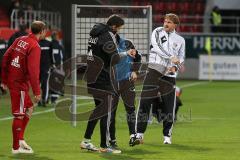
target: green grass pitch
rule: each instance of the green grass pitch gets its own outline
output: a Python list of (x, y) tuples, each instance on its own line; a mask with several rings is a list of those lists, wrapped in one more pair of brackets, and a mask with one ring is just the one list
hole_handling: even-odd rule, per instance
[[(90, 160), (104, 159), (142, 160), (148, 159), (171, 160), (240, 160), (240, 82), (223, 82), (191, 81), (179, 81), (178, 86), (184, 86), (182, 98), (184, 104), (179, 113), (179, 120), (175, 125), (173, 131), (172, 145), (163, 145), (162, 130), (162, 125), (153, 120), (153, 124), (149, 125), (145, 134), (144, 140), (144, 144), (134, 147), (128, 147), (128, 141), (129, 139), (127, 125), (125, 118), (125, 111), (122, 103), (118, 106), (117, 123), (117, 138), (119, 146), (122, 150), (122, 154), (117, 155), (96, 153), (85, 151), (80, 149), (79, 145), (84, 133), (86, 126), (86, 122), (78, 122), (76, 129), (70, 125), (70, 122), (65, 122), (57, 118), (50, 105), (46, 108), (42, 108), (36, 107), (35, 112), (49, 111), (41, 114), (34, 115), (26, 131), (26, 141), (34, 148), (35, 155), (24, 155), (12, 156), (11, 151), (12, 138), (11, 131), (11, 120), (2, 120), (5, 118), (11, 116), (10, 111), (10, 103), (8, 95), (0, 97), (0, 160)], [(92, 140), (95, 145), (99, 146), (99, 125), (97, 125)], [(83, 101), (84, 105), (78, 106), (82, 110), (93, 107), (92, 103), (89, 104)]]

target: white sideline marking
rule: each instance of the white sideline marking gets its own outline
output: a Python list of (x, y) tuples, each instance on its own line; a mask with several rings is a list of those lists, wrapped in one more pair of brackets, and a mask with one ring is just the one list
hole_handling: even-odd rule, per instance
[(210, 82), (193, 82), (195, 83), (186, 84), (179, 87), (182, 88), (186, 88), (195, 86), (200, 85), (206, 84)]
[[(47, 113), (52, 112), (56, 109), (54, 108), (52, 108), (50, 109), (45, 110), (43, 111), (35, 112), (31, 115), (37, 115)], [(0, 121), (4, 121), (13, 119), (13, 117), (12, 116), (8, 116), (10, 117), (0, 118)], [(87, 105), (92, 103), (94, 102), (87, 102), (85, 103), (79, 104), (76, 106), (80, 106)], [(70, 99), (71, 100), (70, 98), (64, 98), (62, 99), (57, 101), (57, 103)], [(78, 98), (76, 99), (85, 99), (86, 96), (82, 96)], [(89, 96), (88, 98), (90, 99)], [(35, 106), (36, 108), (36, 105)]]
[[(193, 120), (226, 120), (228, 118), (216, 118), (202, 117), (197, 117), (195, 118), (190, 118)], [(230, 119), (229, 117), (228, 119)]]
[[(186, 88), (194, 86), (201, 85), (209, 83), (210, 82), (192, 82), (194, 83), (186, 84), (179, 87), (182, 88)], [(31, 115), (37, 115), (47, 113), (52, 112), (56, 109), (54, 108), (53, 108), (43, 111), (35, 112)], [(10, 120), (14, 117), (10, 116), (8, 117), (0, 118), (0, 121), (3, 121)], [(85, 96), (81, 96), (76, 99), (92, 99), (91, 97)], [(90, 104), (93, 102), (88, 102), (86, 103), (78, 104), (77, 106), (85, 105)], [(64, 98), (62, 99), (56, 102), (58, 102), (58, 103), (62, 101), (64, 101), (68, 99), (71, 100), (70, 98)]]

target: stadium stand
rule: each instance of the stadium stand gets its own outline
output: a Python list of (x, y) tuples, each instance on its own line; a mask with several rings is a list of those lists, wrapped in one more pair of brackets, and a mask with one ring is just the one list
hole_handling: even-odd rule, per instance
[(154, 25), (152, 26), (158, 26), (160, 22), (161, 24), (163, 20), (162, 14), (163, 15), (167, 13), (172, 12), (176, 13), (180, 15), (181, 23), (181, 25), (179, 29), (182, 32), (200, 32), (204, 31), (202, 26), (203, 20), (202, 18), (204, 15), (205, 8), (206, 2), (205, 0), (191, 0), (193, 1), (185, 0), (167, 0), (156, 1), (152, 0), (144, 1), (133, 0), (131, 5), (152, 5), (153, 7), (153, 21)]
[(10, 27), (10, 21), (8, 15), (8, 11), (6, 10), (7, 9), (2, 6), (0, 6), (0, 28), (6, 27)]
[[(25, 23), (28, 25), (28, 29), (29, 28), (32, 21), (37, 19), (41, 19), (45, 20), (51, 29), (53, 31), (57, 32), (59, 36), (60, 39), (62, 39), (61, 22), (61, 15), (59, 12), (55, 12), (32, 10), (27, 10), (23, 11), (24, 16), (22, 20), (24, 21), (21, 23)], [(13, 9), (10, 17), (9, 18), (8, 8), (5, 6), (0, 6), (0, 37), (7, 41), (13, 33), (14, 33), (18, 30), (19, 20), (19, 10), (17, 9)], [(48, 32), (47, 36), (51, 36), (51, 32)]]

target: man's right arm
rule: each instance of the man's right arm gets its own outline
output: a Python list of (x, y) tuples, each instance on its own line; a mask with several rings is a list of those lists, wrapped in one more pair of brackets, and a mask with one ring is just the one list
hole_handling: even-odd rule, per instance
[(160, 35), (159, 31), (160, 32), (159, 28), (156, 28), (152, 33), (151, 40), (151, 44), (153, 48), (151, 50), (155, 52), (161, 57), (166, 58), (170, 58), (171, 56), (172, 55), (168, 53), (164, 48), (160, 42)]
[(8, 48), (3, 57), (2, 62), (2, 67), (1, 72), (2, 72), (1, 74), (2, 84), (6, 85), (7, 84), (7, 80), (8, 66), (10, 62), (10, 55), (13, 50), (13, 48), (17, 42), (17, 40), (15, 40), (13, 44)]
[(107, 32), (99, 36), (98, 43), (98, 44), (100, 47), (102, 51), (105, 55), (108, 60), (108, 62), (104, 62), (104, 63), (108, 63), (114, 65), (118, 63), (121, 58), (121, 57), (118, 53), (116, 41), (115, 35), (114, 34), (110, 32)]

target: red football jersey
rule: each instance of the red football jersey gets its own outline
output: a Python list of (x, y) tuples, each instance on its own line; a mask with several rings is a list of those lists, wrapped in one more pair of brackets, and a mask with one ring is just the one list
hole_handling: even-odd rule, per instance
[(14, 42), (9, 48), (4, 55), (2, 62), (2, 82), (6, 84), (8, 84), (7, 85), (9, 89), (27, 91), (29, 88), (29, 82), (30, 82), (34, 95), (40, 95), (40, 84), (39, 80), (40, 64), (40, 58), (41, 50), (37, 39), (34, 34), (29, 34), (28, 36), (24, 36), (17, 38)]

